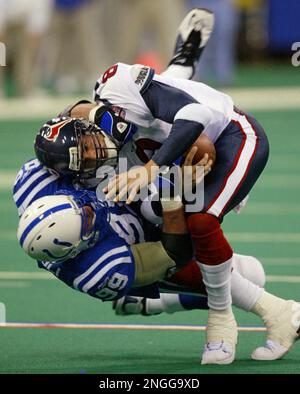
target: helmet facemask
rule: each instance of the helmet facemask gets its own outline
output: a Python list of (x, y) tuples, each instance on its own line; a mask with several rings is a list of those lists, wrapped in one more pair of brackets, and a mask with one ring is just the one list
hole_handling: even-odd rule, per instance
[[(77, 143), (77, 149), (70, 148), (70, 164), (69, 168), (78, 172), (80, 178), (88, 178), (95, 177), (98, 168), (105, 165), (115, 167), (117, 163), (118, 155), (117, 147), (112, 138), (96, 126), (93, 124), (81, 119), (75, 123), (75, 131)], [(94, 151), (95, 155), (92, 160), (93, 161), (93, 165), (87, 165), (89, 161), (85, 159), (86, 147), (84, 136), (89, 136), (92, 143), (92, 148)], [(102, 142), (100, 137), (100, 136), (102, 137)]]

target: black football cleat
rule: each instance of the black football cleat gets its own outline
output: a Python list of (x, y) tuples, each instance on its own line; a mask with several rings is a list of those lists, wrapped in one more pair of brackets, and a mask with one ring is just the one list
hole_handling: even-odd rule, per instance
[(178, 65), (188, 67), (192, 67), (194, 73), (196, 64), (199, 60), (200, 56), (210, 37), (214, 26), (214, 15), (212, 12), (205, 9), (195, 8), (188, 13), (181, 23), (178, 29), (178, 36), (176, 42), (174, 53), (169, 65)]

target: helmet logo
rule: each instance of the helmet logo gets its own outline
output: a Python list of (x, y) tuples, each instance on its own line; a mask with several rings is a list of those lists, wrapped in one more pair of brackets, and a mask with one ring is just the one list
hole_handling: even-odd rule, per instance
[(57, 138), (59, 135), (61, 129), (65, 124), (69, 123), (72, 119), (66, 119), (68, 120), (63, 120), (60, 122), (52, 126), (48, 125), (45, 128), (42, 132), (41, 135), (47, 140), (53, 142), (55, 142)]

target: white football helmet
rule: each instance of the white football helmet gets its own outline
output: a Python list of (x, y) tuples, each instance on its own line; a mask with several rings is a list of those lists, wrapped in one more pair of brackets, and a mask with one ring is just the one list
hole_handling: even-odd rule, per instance
[(94, 225), (95, 221), (95, 215), (92, 208), (85, 206), (80, 209), (71, 196), (61, 195), (43, 197), (32, 203), (24, 212), (20, 219), (17, 234), (18, 239), (20, 244), (27, 254), (36, 260), (47, 261), (63, 261), (74, 257), (83, 250), (89, 248), (91, 243), (95, 237)]

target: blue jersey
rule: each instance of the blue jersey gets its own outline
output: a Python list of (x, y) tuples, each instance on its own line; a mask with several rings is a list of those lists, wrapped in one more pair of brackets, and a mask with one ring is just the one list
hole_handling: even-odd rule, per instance
[(38, 262), (38, 266), (48, 270), (65, 283), (75, 289), (104, 300), (110, 300), (121, 297), (128, 292), (134, 279), (135, 269), (134, 258), (130, 250), (130, 245), (146, 241), (143, 229), (143, 222), (131, 209), (124, 205), (117, 205), (104, 201), (98, 201), (95, 193), (74, 186), (71, 180), (62, 178), (48, 170), (35, 159), (24, 164), (18, 174), (14, 186), (13, 195), (20, 216), (33, 201), (44, 196), (58, 194), (68, 194), (74, 197), (79, 206), (91, 205), (96, 213), (96, 228), (99, 232), (99, 238), (92, 248), (81, 253), (75, 258), (60, 263)]
[(13, 197), (18, 210), (19, 216), (21, 216), (25, 210), (31, 203), (37, 199), (47, 195), (52, 195), (56, 193), (56, 191), (62, 187), (67, 187), (70, 182), (65, 181), (57, 175), (51, 172), (36, 159), (32, 159), (25, 163), (17, 175), (13, 190)]
[(105, 301), (113, 300), (121, 297), (128, 293), (132, 285), (134, 279), (135, 271), (134, 259), (130, 248), (124, 240), (116, 234), (113, 236), (109, 236), (105, 239), (101, 239), (95, 246), (81, 253), (75, 258), (60, 263), (38, 262), (39, 267), (47, 270), (51, 272), (59, 279), (74, 289)]

